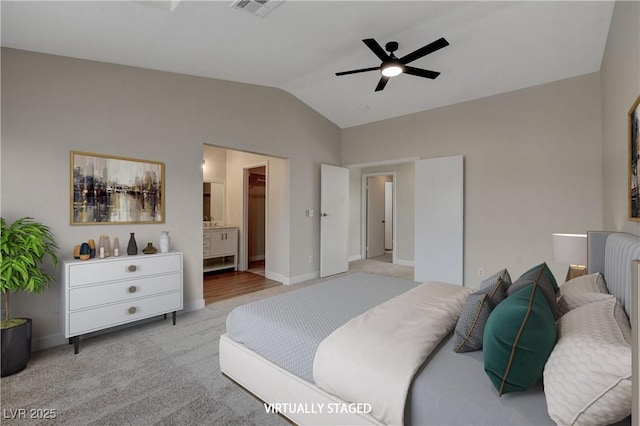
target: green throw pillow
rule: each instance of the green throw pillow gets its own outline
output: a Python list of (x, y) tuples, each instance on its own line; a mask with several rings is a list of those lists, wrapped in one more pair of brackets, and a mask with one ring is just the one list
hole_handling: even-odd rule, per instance
[(562, 315), (562, 311), (558, 305), (556, 293), (558, 289), (556, 281), (546, 263), (543, 263), (532, 268), (521, 275), (507, 290), (507, 297), (522, 289), (534, 283), (538, 284), (550, 308), (555, 320), (558, 320)]
[(553, 315), (540, 287), (534, 283), (514, 293), (499, 304), (491, 313), (484, 329), (483, 344), (484, 369), (496, 389), (501, 394), (526, 390), (542, 377), (544, 366), (556, 342), (557, 332)]

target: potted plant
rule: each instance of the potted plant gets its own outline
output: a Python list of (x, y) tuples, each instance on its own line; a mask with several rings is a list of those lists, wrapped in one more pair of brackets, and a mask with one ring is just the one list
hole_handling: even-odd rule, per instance
[(17, 220), (10, 226), (1, 217), (0, 251), (1, 256), (0, 265), (0, 290), (4, 296), (4, 317), (1, 321), (1, 377), (7, 376), (15, 373), (25, 368), (30, 357), (31, 351), (31, 336), (32, 320), (28, 318), (10, 318), (10, 295), (19, 290), (34, 293), (40, 293), (53, 278), (41, 269), (40, 265), (47, 255), (51, 258), (53, 265), (57, 266), (57, 245), (49, 227), (36, 222), (31, 217), (24, 217)]

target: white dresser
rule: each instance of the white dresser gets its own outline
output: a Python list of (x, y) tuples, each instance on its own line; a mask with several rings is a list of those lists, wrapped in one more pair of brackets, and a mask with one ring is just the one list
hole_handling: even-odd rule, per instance
[(238, 247), (238, 228), (228, 227), (230, 228), (211, 228), (203, 230), (203, 272), (209, 272), (217, 270), (232, 268), (237, 271), (238, 261), (237, 251)]
[(125, 256), (86, 260), (68, 260), (63, 263), (63, 285), (61, 285), (61, 326), (66, 338), (73, 340), (75, 354), (79, 352), (79, 336), (88, 333), (162, 314), (173, 313), (173, 324), (175, 325), (177, 311), (183, 309), (183, 255), (180, 251), (148, 255)]

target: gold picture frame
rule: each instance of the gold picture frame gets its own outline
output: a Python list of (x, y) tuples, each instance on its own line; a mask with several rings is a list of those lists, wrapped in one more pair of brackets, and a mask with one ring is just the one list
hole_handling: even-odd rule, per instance
[(71, 202), (70, 211), (71, 225), (140, 224), (160, 224), (165, 222), (165, 164), (160, 162), (77, 151), (70, 151), (70, 184)]
[(640, 222), (640, 131), (640, 95), (638, 97), (628, 112), (628, 129), (629, 163), (629, 175), (628, 179), (629, 189), (629, 220), (632, 221)]

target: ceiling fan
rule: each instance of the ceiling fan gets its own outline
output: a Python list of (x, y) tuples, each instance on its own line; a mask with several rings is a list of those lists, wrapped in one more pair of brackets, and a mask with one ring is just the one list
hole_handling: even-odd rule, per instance
[(341, 72), (336, 73), (336, 76), (346, 75), (377, 70), (381, 72), (381, 77), (374, 91), (382, 91), (390, 78), (403, 73), (426, 78), (435, 79), (441, 73), (433, 71), (409, 66), (407, 64), (445, 47), (449, 45), (445, 38), (441, 38), (398, 59), (393, 53), (398, 49), (398, 43), (394, 41), (387, 42), (384, 50), (375, 39), (371, 38), (362, 40), (369, 48), (382, 62), (380, 66)]

